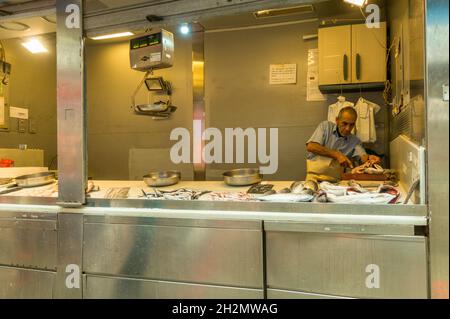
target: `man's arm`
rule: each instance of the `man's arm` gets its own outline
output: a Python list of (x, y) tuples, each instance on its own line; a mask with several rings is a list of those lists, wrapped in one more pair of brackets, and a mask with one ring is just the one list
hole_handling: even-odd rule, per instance
[(307, 144), (307, 151), (315, 154), (331, 158), (337, 160), (341, 166), (353, 168), (353, 165), (351, 161), (343, 154), (341, 152), (329, 149), (315, 142), (311, 142)]

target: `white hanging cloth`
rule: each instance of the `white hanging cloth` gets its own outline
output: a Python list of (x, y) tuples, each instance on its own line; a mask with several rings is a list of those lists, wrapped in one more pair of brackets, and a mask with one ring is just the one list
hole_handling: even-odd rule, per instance
[(346, 101), (346, 99), (344, 96), (340, 96), (339, 95), (338, 100), (335, 104), (330, 105), (328, 111), (328, 121), (331, 122), (335, 123), (340, 111), (344, 108), (347, 107), (354, 107), (354, 103)]
[(359, 139), (364, 143), (374, 143), (377, 139), (375, 121), (375, 115), (381, 110), (380, 106), (361, 97), (355, 106), (355, 111), (356, 109), (358, 115), (358, 119), (356, 123), (356, 134)]

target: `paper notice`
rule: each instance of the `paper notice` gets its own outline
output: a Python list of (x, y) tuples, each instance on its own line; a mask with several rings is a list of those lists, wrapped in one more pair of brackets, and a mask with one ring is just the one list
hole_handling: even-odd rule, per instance
[(296, 84), (297, 82), (297, 64), (273, 64), (271, 65), (270, 66), (270, 85), (287, 84)]
[(29, 113), (28, 109), (15, 107), (10, 107), (10, 117), (12, 118), (25, 119), (25, 120), (29, 118)]
[(310, 49), (308, 52), (308, 60), (307, 83), (307, 101), (323, 101), (327, 100), (327, 97), (321, 93), (319, 89), (318, 68), (318, 49)]

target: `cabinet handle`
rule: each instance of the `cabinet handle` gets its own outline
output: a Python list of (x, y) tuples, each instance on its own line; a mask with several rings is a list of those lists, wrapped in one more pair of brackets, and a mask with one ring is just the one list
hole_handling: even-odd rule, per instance
[(348, 79), (348, 57), (345, 53), (343, 60), (343, 68), (344, 80), (347, 81)]
[(357, 80), (360, 80), (361, 78), (361, 58), (360, 54), (356, 54), (356, 76)]

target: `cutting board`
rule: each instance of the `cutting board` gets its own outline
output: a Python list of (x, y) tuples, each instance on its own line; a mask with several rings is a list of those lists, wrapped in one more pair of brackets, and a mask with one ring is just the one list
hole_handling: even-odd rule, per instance
[(385, 181), (387, 180), (387, 176), (383, 174), (367, 174), (365, 173), (361, 174), (343, 173), (342, 176), (342, 180), (355, 180), (374, 181)]

